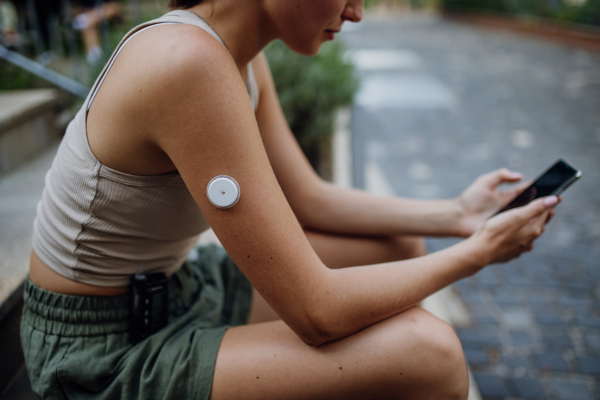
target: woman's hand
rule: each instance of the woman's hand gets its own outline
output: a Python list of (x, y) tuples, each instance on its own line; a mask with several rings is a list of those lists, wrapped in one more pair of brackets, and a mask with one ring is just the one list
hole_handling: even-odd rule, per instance
[(519, 182), (522, 178), (522, 174), (513, 172), (504, 168), (479, 176), (456, 200), (459, 212), (458, 236), (467, 237), (471, 235), (484, 224), (487, 219), (517, 196), (520, 192), (528, 186), (531, 182), (526, 182), (504, 191), (497, 190), (498, 186), (508, 183), (514, 183)]
[(478, 255), (484, 265), (508, 261), (519, 256), (524, 252), (531, 251), (534, 246), (534, 242), (545, 230), (545, 224), (549, 222), (555, 213), (553, 207), (561, 201), (555, 196), (550, 196), (538, 199), (525, 206), (504, 212), (486, 221), (482, 227), (468, 240), (478, 245), (482, 250)]

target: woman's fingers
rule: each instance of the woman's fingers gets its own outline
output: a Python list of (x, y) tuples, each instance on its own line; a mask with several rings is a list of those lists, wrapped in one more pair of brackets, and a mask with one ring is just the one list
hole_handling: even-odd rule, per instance
[(508, 168), (503, 168), (491, 172), (482, 176), (482, 177), (488, 185), (489, 187), (494, 188), (498, 186), (503, 183), (509, 183), (516, 182), (522, 179), (523, 177), (522, 173), (512, 172)]
[(545, 225), (555, 213), (555, 211), (552, 207), (557, 204), (558, 200), (555, 196), (551, 196), (537, 200), (529, 205), (518, 210), (519, 212), (518, 219), (523, 230), (522, 245), (522, 252), (532, 251), (534, 245), (534, 241), (545, 231)]
[(552, 209), (548, 214), (545, 224), (548, 224), (552, 219), (555, 215), (556, 214), (556, 210), (554, 209)]
[(547, 223), (548, 217), (551, 211), (551, 209), (547, 210), (537, 217), (532, 221), (531, 222), (531, 228), (534, 234), (536, 240), (545, 230), (545, 224)]
[(539, 216), (550, 208), (555, 206), (558, 202), (558, 198), (555, 196), (550, 196), (542, 198), (533, 201), (527, 205), (523, 207), (518, 208), (512, 211), (513, 215), (515, 215), (520, 223), (522, 225), (535, 218)]
[(495, 243), (491, 256), (491, 263), (501, 262), (505, 262), (520, 256), (521, 254), (532, 250), (534, 246), (534, 242), (545, 230), (545, 226), (556, 213), (553, 207), (561, 201), (555, 196), (550, 196), (532, 201), (530, 204), (502, 213), (490, 220), (486, 224), (484, 230), (488, 232), (483, 236)]

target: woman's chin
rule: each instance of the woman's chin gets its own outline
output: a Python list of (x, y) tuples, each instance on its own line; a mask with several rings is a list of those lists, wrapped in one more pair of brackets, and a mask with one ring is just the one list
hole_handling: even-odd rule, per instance
[(322, 45), (322, 42), (319, 42), (315, 43), (311, 43), (310, 45), (304, 44), (305, 45), (295, 46), (293, 47), (288, 45), (293, 51), (301, 55), (306, 56), (313, 56), (319, 53), (320, 50)]

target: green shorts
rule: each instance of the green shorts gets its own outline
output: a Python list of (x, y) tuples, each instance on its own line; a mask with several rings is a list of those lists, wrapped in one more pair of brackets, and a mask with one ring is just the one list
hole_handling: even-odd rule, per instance
[(95, 297), (63, 295), (44, 290), (34, 285), (27, 279), (25, 287), (25, 303), (21, 327), (21, 337), (27, 368), (34, 391), (44, 399), (209, 399), (217, 353), (225, 330), (230, 326), (244, 324), (249, 314), (252, 286), (222, 248), (213, 245), (197, 248), (198, 258), (193, 261), (187, 261), (180, 270), (169, 278), (169, 321), (167, 326), (135, 345), (130, 344), (131, 296)]

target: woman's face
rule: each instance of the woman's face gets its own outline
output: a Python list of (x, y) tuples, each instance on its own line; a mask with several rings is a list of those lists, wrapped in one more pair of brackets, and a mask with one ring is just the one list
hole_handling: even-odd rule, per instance
[(293, 50), (300, 54), (311, 55), (318, 53), (322, 43), (328, 40), (333, 40), (335, 33), (339, 32), (344, 21), (357, 22), (361, 21), (363, 10), (363, 0), (271, 0), (272, 7), (272, 18), (277, 30), (277, 36), (282, 40)]

